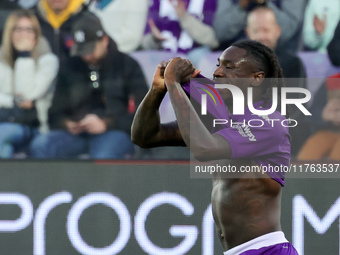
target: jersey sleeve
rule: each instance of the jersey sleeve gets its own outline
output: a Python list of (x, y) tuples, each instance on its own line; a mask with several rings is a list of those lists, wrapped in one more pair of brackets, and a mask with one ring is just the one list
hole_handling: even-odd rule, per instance
[(231, 127), (227, 127), (220, 130), (216, 132), (228, 141), (230, 145), (232, 151), (231, 156), (232, 159), (247, 158), (256, 158), (277, 153), (281, 153), (285, 152), (290, 153), (289, 136), (288, 128), (282, 127), (281, 121), (274, 122), (274, 124), (271, 124), (264, 120), (263, 121), (264, 125), (260, 127), (249, 126), (246, 121), (246, 125), (240, 124), (235, 124)]

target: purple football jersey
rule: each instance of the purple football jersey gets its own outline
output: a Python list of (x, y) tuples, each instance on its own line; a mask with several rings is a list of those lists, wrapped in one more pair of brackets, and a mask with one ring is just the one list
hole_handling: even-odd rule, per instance
[[(192, 49), (198, 46), (192, 39), (186, 31), (182, 30), (175, 10), (169, 1), (170, 0), (152, 0), (149, 8), (148, 19), (152, 19), (165, 38), (168, 38), (162, 44), (163, 49), (169, 51), (183, 53), (187, 53)], [(204, 23), (208, 25), (212, 25), (217, 4), (217, 0), (184, 0), (186, 3), (188, 13), (192, 15)], [(145, 32), (148, 33), (151, 31), (148, 25)], [(176, 2), (176, 0), (172, 0), (170, 1)]]
[(263, 247), (259, 249), (246, 251), (239, 254), (240, 255), (262, 255), (266, 254), (281, 255), (299, 255), (298, 253), (291, 243), (287, 242), (289, 243), (282, 243), (266, 247)]
[(239, 245), (228, 250), (223, 253), (225, 255), (298, 255), (298, 253), (291, 243), (286, 239), (282, 231), (277, 231), (275, 232), (271, 232), (255, 238), (248, 241)]
[[(284, 186), (284, 167), (288, 168), (290, 160), (290, 138), (288, 124), (287, 122), (281, 123), (287, 119), (277, 111), (267, 116), (261, 116), (255, 115), (250, 111), (248, 107), (244, 109), (244, 115), (238, 115), (230, 114), (224, 102), (216, 89), (214, 89), (214, 82), (209, 80), (201, 75), (197, 77), (203, 79), (194, 79), (189, 82), (181, 85), (182, 87), (189, 96), (200, 104), (202, 94), (207, 94), (206, 90), (217, 99), (213, 100), (211, 97), (207, 97), (207, 112), (212, 115), (215, 119), (223, 119), (228, 121), (228, 123), (220, 126), (218, 130), (212, 129), (210, 133), (216, 133), (222, 136), (229, 142), (232, 152), (231, 159), (251, 159), (261, 167), (266, 169), (269, 176)], [(264, 110), (271, 108), (271, 100), (265, 107), (263, 100), (253, 104), (255, 109)]]

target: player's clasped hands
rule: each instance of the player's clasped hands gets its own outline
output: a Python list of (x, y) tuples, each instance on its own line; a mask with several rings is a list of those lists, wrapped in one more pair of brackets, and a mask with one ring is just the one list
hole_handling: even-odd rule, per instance
[(179, 57), (171, 58), (168, 62), (163, 61), (158, 65), (153, 78), (153, 87), (158, 90), (166, 91), (167, 87), (176, 85), (176, 83), (184, 83), (190, 81), (191, 78), (195, 78), (201, 71), (194, 67), (190, 60)]

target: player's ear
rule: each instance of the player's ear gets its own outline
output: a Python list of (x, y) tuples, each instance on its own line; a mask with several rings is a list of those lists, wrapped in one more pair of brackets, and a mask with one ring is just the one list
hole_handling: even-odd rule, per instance
[(262, 84), (264, 80), (265, 76), (265, 73), (262, 71), (260, 71), (253, 74), (252, 84), (251, 82), (252, 86), (258, 86)]

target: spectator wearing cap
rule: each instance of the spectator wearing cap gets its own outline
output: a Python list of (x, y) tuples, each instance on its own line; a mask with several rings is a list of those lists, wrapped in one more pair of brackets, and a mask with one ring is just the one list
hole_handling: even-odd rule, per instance
[(140, 67), (136, 61), (127, 55), (118, 51), (115, 43), (105, 32), (98, 18), (93, 13), (86, 13), (75, 24), (72, 31), (74, 42), (70, 52), (74, 56), (79, 56), (82, 60), (81, 64), (60, 72), (53, 102), (49, 114), (51, 132), (37, 137), (31, 144), (31, 151), (33, 156), (39, 158), (71, 158), (86, 153), (95, 159), (111, 159), (122, 158), (126, 155), (133, 153), (134, 148), (130, 138), (130, 129), (134, 113), (133, 104), (139, 105), (147, 91), (146, 81)]

